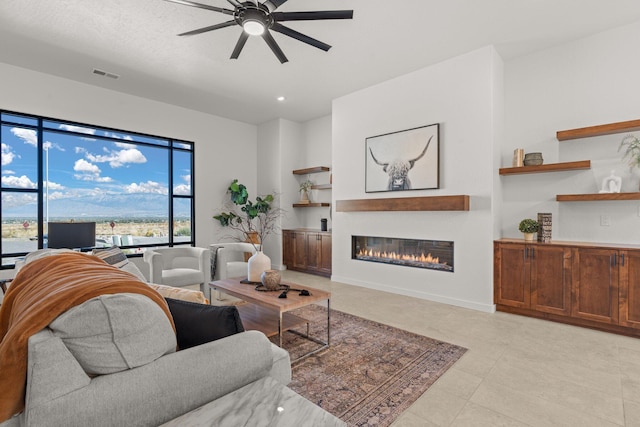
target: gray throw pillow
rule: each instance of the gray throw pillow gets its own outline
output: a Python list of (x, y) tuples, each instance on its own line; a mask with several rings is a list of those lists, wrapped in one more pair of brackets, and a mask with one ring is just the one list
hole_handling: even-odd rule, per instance
[(116, 267), (124, 271), (126, 271), (136, 276), (140, 280), (144, 282), (148, 282), (145, 276), (133, 262), (129, 262), (127, 257), (118, 246), (113, 246), (108, 248), (97, 248), (92, 251), (92, 254), (102, 259), (107, 263)]
[(109, 374), (133, 368), (147, 364), (166, 354), (174, 352), (177, 344), (176, 337), (170, 322), (164, 312), (155, 302), (143, 295), (126, 293), (109, 295), (101, 295), (67, 311), (55, 319), (49, 326), (55, 335), (60, 337), (69, 350), (88, 374)]
[(108, 264), (121, 268), (127, 264), (128, 264), (128, 260), (126, 256), (118, 246), (113, 246), (106, 248), (97, 248), (92, 250), (92, 254), (102, 259)]

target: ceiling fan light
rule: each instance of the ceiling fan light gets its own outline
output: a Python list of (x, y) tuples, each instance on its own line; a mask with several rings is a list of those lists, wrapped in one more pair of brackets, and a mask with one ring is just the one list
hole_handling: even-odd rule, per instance
[(248, 19), (243, 22), (243, 28), (246, 33), (253, 36), (258, 36), (263, 34), (265, 30), (265, 26), (262, 22), (255, 20)]

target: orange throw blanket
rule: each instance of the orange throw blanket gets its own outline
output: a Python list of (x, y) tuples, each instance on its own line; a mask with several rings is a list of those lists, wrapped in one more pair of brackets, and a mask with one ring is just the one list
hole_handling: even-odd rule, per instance
[(145, 283), (129, 273), (107, 264), (99, 258), (79, 253), (67, 253), (38, 259), (28, 264), (21, 269), (11, 284), (0, 308), (0, 422), (4, 421), (24, 409), (27, 368), (28, 338), (40, 331), (65, 311), (90, 299), (104, 294), (135, 293), (149, 297), (163, 309), (175, 330), (172, 317), (164, 298)]

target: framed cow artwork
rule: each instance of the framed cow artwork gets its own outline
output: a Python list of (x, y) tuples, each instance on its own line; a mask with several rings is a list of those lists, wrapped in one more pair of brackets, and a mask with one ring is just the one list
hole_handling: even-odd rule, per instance
[(439, 124), (434, 124), (381, 135), (366, 138), (365, 189), (366, 193), (375, 192), (400, 191), (408, 190), (439, 189)]

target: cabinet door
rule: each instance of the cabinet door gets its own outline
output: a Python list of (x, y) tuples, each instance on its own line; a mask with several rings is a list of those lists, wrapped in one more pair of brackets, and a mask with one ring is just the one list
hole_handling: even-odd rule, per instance
[(640, 329), (640, 251), (628, 250), (630, 251), (621, 251), (619, 255), (620, 275), (619, 284), (620, 282), (620, 291), (619, 312), (620, 324), (638, 329)]
[(306, 249), (307, 233), (305, 232), (295, 231), (293, 240), (294, 250), (294, 256), (293, 261), (294, 269), (307, 269), (307, 247)]
[(571, 248), (553, 246), (531, 245), (528, 252), (530, 265), (531, 283), (531, 308), (538, 311), (563, 315), (571, 315)]
[(494, 250), (495, 254), (494, 261), (494, 281), (495, 303), (510, 306), (522, 308), (530, 308), (530, 286), (529, 263), (526, 257), (528, 253), (526, 244), (508, 243), (496, 243)]
[(290, 230), (283, 230), (283, 264), (289, 269), (293, 268), (294, 250), (294, 232)]
[(320, 267), (320, 257), (321, 245), (320, 234), (312, 232), (307, 232), (306, 246), (307, 250), (307, 268), (310, 270), (318, 270)]
[(618, 250), (603, 249), (577, 248), (573, 250), (572, 310), (572, 316), (574, 317), (612, 324), (618, 324), (618, 269), (617, 264)]
[(319, 268), (321, 272), (327, 274), (331, 274), (332, 268), (332, 235), (323, 233), (319, 235), (321, 236), (320, 244), (321, 242)]

